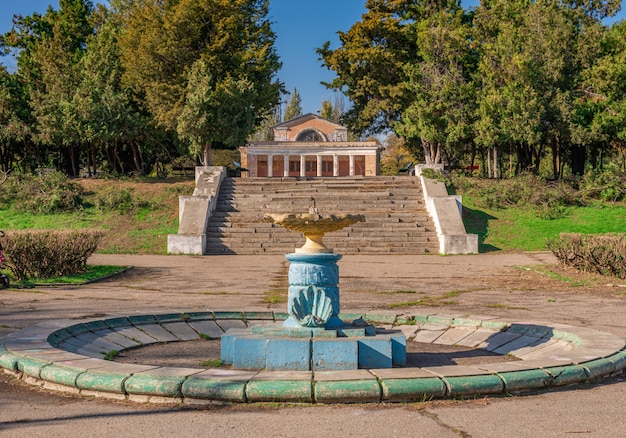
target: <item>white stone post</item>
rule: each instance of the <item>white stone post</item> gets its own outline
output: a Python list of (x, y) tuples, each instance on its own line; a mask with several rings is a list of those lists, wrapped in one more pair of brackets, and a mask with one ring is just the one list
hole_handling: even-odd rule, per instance
[(354, 176), (355, 174), (355, 158), (353, 154), (349, 155), (349, 174), (350, 176)]
[(305, 165), (306, 167), (306, 156), (304, 155), (300, 155), (300, 175), (301, 177), (305, 177), (306, 175), (306, 170)]
[(322, 168), (323, 162), (321, 154), (316, 156), (317, 162), (317, 176), (319, 177), (323, 176), (323, 170)]
[(284, 155), (284, 177), (288, 177), (289, 175), (289, 155)]
[(271, 178), (272, 176), (273, 178), (273, 156), (274, 155), (268, 154), (267, 165), (268, 165), (267, 176)]
[(333, 176), (335, 177), (339, 176), (339, 159), (337, 154), (334, 154), (333, 157)]

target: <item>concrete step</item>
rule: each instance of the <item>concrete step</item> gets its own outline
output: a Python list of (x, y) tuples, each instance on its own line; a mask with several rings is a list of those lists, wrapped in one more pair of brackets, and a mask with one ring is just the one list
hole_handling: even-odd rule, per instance
[(425, 210), (419, 181), (413, 177), (355, 177), (351, 178), (257, 178), (253, 179), (227, 178), (222, 184), (216, 208), (207, 226), (207, 253), (212, 254), (276, 254), (290, 252), (304, 244), (304, 236), (289, 231), (263, 220), (265, 213), (304, 213), (314, 206), (322, 213), (342, 213), (365, 214), (366, 221), (327, 235), (324, 240), (329, 246), (344, 254), (369, 253), (397, 253), (412, 254), (438, 252), (437, 236), (432, 222)]

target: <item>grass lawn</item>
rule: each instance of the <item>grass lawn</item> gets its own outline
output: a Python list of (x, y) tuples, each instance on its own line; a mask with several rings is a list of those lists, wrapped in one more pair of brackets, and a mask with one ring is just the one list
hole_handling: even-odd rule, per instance
[(463, 217), (468, 233), (479, 234), (479, 252), (485, 252), (499, 250), (520, 250), (527, 251), (546, 250), (546, 243), (549, 239), (558, 237), (560, 233), (574, 233), (597, 234), (626, 232), (626, 209), (625, 205), (598, 204), (594, 206), (568, 208), (564, 217), (556, 219), (540, 219), (531, 208), (509, 208), (501, 210), (488, 210), (475, 207), (471, 197), (463, 197), (464, 211)]

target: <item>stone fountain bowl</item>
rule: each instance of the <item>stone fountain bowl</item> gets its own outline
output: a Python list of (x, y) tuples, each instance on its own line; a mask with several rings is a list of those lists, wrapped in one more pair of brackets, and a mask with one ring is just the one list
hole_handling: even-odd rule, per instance
[(306, 238), (306, 242), (303, 247), (296, 249), (296, 253), (333, 253), (332, 249), (325, 247), (322, 241), (325, 233), (341, 230), (346, 227), (359, 222), (365, 222), (365, 216), (358, 214), (320, 214), (316, 212), (301, 214), (265, 214), (264, 220), (281, 226), (291, 231), (302, 232)]

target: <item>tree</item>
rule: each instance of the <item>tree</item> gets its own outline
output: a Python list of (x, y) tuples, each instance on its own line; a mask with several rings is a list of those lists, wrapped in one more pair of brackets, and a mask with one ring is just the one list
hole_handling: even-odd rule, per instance
[[(127, 4), (119, 4), (119, 15), (125, 29), (119, 39), (122, 50), (122, 63), (125, 69), (124, 79), (142, 101), (160, 126), (175, 131), (197, 152), (198, 124), (202, 117), (194, 112), (201, 108), (214, 108), (210, 103), (226, 99), (230, 92), (235, 95), (252, 85), (254, 100), (250, 106), (254, 109), (255, 117), (253, 125), (243, 123), (237, 129), (245, 126), (248, 131), (245, 136), (234, 135), (220, 142), (231, 147), (240, 146), (229, 142), (245, 139), (278, 102), (281, 84), (273, 78), (280, 67), (274, 46), (275, 37), (267, 18), (268, 0), (188, 0), (157, 2), (146, 0), (138, 0)], [(204, 164), (210, 165), (210, 147), (213, 141), (204, 141)], [(201, 85), (203, 91), (212, 95), (202, 97), (200, 91), (194, 92), (188, 88), (192, 80)], [(197, 76), (201, 71), (209, 74), (210, 84)], [(219, 120), (224, 114), (207, 115), (207, 119)], [(247, 100), (237, 107), (243, 111), (251, 103)], [(214, 138), (213, 133), (205, 133), (204, 138)], [(248, 120), (246, 111), (239, 120)], [(180, 119), (183, 114), (191, 120)], [(236, 104), (228, 109), (235, 110)]]
[(289, 102), (285, 110), (284, 121), (287, 121), (293, 119), (302, 115), (302, 101), (300, 96), (295, 86), (290, 98)]
[(51, 24), (52, 32), (37, 42), (29, 54), (29, 60), (36, 68), (38, 81), (31, 80), (30, 104), (37, 123), (37, 140), (51, 147), (59, 145), (63, 159), (61, 166), (72, 175), (78, 175), (81, 144), (81, 134), (72, 100), (80, 80), (79, 67), (80, 60), (84, 56), (87, 38), (92, 34), (93, 30), (88, 22), (93, 6), (89, 0), (61, 0), (59, 13), (48, 13), (47, 18)]
[[(116, 19), (105, 10), (99, 9), (100, 23), (95, 33), (87, 41), (87, 51), (80, 64), (80, 81), (72, 101), (81, 133), (86, 142), (86, 161), (89, 174), (96, 172), (96, 164), (98, 155), (105, 157), (110, 169), (124, 174), (131, 166), (123, 156), (132, 156), (132, 167), (137, 174), (145, 174), (145, 166), (143, 149), (151, 144), (144, 140), (153, 129), (150, 125), (148, 118), (137, 109), (137, 103), (132, 100), (131, 91), (123, 86), (121, 80), (123, 71), (120, 60), (120, 50), (117, 41), (119, 30)], [(130, 149), (128, 155), (124, 149)]]
[(209, 65), (201, 59), (193, 65), (189, 78), (184, 104), (178, 120), (177, 130), (180, 138), (189, 142), (191, 152), (195, 154), (204, 153), (204, 162), (210, 165), (211, 161), (210, 151), (212, 142), (220, 142), (229, 145), (243, 144), (254, 128), (256, 120), (254, 104), (256, 100), (254, 84), (246, 78), (238, 79), (227, 77), (222, 81), (216, 82), (213, 78)]
[(576, 101), (576, 129), (574, 134), (576, 143), (580, 145), (572, 151), (571, 162), (573, 172), (577, 174), (584, 174), (586, 160), (590, 159), (593, 168), (597, 168), (600, 154), (610, 154), (611, 148), (624, 154), (626, 140), (626, 22), (622, 21), (615, 24), (596, 39), (600, 44), (598, 56), (593, 56), (586, 64), (581, 76), (580, 88), (582, 92)]
[(332, 121), (336, 123), (341, 123), (343, 116), (345, 112), (345, 102), (342, 95), (335, 93), (334, 98), (334, 103), (329, 100), (322, 100), (322, 108), (320, 112), (320, 116), (324, 118)]
[(391, 124), (399, 119), (401, 113), (411, 100), (407, 94), (404, 86), (406, 79), (402, 66), (410, 61), (416, 52), (416, 43), (413, 29), (406, 23), (415, 19), (415, 1), (405, 0), (368, 0), (366, 4), (367, 12), (362, 16), (362, 20), (356, 23), (346, 32), (338, 32), (341, 46), (333, 50), (328, 42), (316, 50), (325, 67), (335, 72), (336, 78), (326, 86), (343, 93), (350, 99), (352, 106), (344, 115), (344, 123), (357, 135), (377, 134), (388, 130)]
[(381, 173), (384, 175), (397, 175), (399, 170), (409, 165), (416, 162), (415, 158), (406, 146), (405, 141), (394, 134), (390, 134), (386, 140), (386, 146), (381, 155)]
[(450, 4), (448, 8), (442, 9), (415, 23), (418, 50), (416, 60), (405, 65), (406, 82), (405, 87), (413, 97), (412, 101), (402, 113), (401, 120), (391, 125), (397, 133), (409, 140), (409, 147), (416, 144), (415, 139), (421, 144), (426, 164), (440, 164), (445, 150), (451, 156), (454, 148), (473, 143), (471, 138), (474, 113), (474, 85), (472, 79), (475, 69), (476, 60), (471, 45), (469, 19), (462, 9), (456, 4)]
[(5, 67), (0, 66), (0, 170), (7, 171), (11, 166), (12, 160), (23, 158), (31, 153), (31, 158), (37, 160), (38, 156), (35, 150), (28, 147), (30, 139), (32, 133), (30, 127), (32, 122), (29, 118), (30, 115), (27, 103), (24, 98), (23, 89), (14, 74), (9, 74)]
[(584, 59), (584, 51), (595, 22), (592, 17), (595, 13), (590, 10), (549, 0), (535, 2), (494, 0), (476, 9), (475, 39), (481, 41), (481, 61), (479, 65), (480, 91), (478, 95), (479, 115), (476, 127), (478, 143), (485, 147), (507, 144), (514, 150), (517, 160), (517, 172), (528, 170), (537, 172), (548, 149), (552, 152), (554, 177), (561, 177), (563, 159), (572, 148), (572, 141), (575, 95)]

